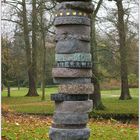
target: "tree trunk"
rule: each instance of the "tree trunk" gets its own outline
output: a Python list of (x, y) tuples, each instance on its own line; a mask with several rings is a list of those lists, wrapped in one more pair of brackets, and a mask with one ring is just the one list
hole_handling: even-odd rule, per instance
[(46, 78), (45, 73), (46, 65), (45, 67), (46, 63), (46, 49), (44, 45), (43, 59), (43, 64), (42, 77), (42, 100), (45, 100), (45, 76)]
[(93, 15), (92, 20), (92, 25), (91, 38), (92, 38), (91, 42), (91, 46), (92, 62), (92, 74), (93, 74), (92, 78), (92, 82), (94, 86), (94, 92), (91, 96), (90, 94), (90, 99), (94, 100), (93, 101), (93, 109), (97, 109), (102, 110), (105, 108), (103, 104), (102, 105), (101, 97), (100, 86), (99, 82), (99, 78), (97, 64), (96, 64), (98, 60), (97, 57), (97, 46), (96, 37), (95, 22), (96, 17)]
[(122, 100), (131, 99), (131, 96), (129, 90), (128, 81), (128, 77), (127, 62), (127, 54), (126, 41), (126, 37), (124, 23), (124, 11), (123, 7), (122, 0), (117, 0), (116, 2), (118, 10), (118, 27), (119, 37), (120, 51), (120, 55), (121, 69), (120, 67), (121, 71), (121, 94), (119, 99)]
[(32, 73), (32, 70), (29, 69), (28, 73), (29, 79), (29, 87), (30, 87), (28, 92), (26, 96), (39, 96), (36, 89), (36, 85), (34, 77)]
[(27, 13), (26, 9), (26, 5), (25, 0), (22, 0), (23, 12), (23, 21), (24, 37), (26, 49), (26, 54), (27, 64), (29, 83), (29, 88), (28, 92), (26, 96), (39, 96), (36, 89), (35, 76), (37, 76), (33, 74), (35, 74), (34, 72), (34, 68), (32, 62), (33, 62), (32, 57), (30, 42), (29, 36), (29, 32), (27, 18), (26, 11)]
[(101, 110), (105, 109), (105, 107), (102, 103), (101, 98), (100, 85), (99, 80), (98, 69), (97, 64), (96, 64), (98, 60), (97, 57), (97, 48), (96, 33), (95, 23), (97, 14), (100, 7), (103, 1), (104, 0), (100, 0), (98, 3), (96, 8), (92, 16), (92, 20), (91, 24), (92, 22), (91, 26), (92, 24), (91, 31), (91, 47), (92, 63), (92, 82), (94, 86), (94, 90), (93, 94), (90, 95), (90, 99), (94, 100), (93, 101), (93, 109)]
[(46, 68), (46, 48), (45, 33), (45, 29), (43, 16), (44, 14), (43, 9), (44, 11), (44, 5), (43, 0), (41, 1), (40, 14), (41, 28), (41, 32), (42, 44), (41, 42), (42, 46), (42, 63), (43, 61), (42, 66), (42, 100), (45, 100), (45, 85), (46, 81), (45, 83), (46, 79), (46, 72), (45, 74)]
[(17, 81), (18, 85), (18, 90), (20, 90), (20, 81), (18, 77)]
[(8, 95), (7, 93), (7, 97), (11, 97), (10, 92), (10, 85), (8, 83), (7, 91)]

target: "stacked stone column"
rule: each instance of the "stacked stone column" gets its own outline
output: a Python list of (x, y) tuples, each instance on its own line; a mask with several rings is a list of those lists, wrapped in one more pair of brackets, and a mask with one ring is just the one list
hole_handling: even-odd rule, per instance
[(93, 6), (89, 0), (77, 1), (57, 0), (59, 3), (56, 8), (55, 22), (54, 23), (56, 27), (56, 52), (55, 56), (56, 66), (57, 67), (53, 68), (52, 74), (54, 78), (54, 83), (59, 84), (58, 93), (51, 95), (51, 99), (55, 101), (55, 110), (53, 118), (53, 123), (50, 129), (49, 135), (51, 140), (88, 140), (90, 134), (90, 130), (86, 127), (88, 120), (88, 113), (92, 108), (92, 101), (88, 99), (88, 95), (93, 93), (93, 86), (91, 83), (92, 72), (91, 69), (92, 66), (90, 50), (90, 36), (91, 24), (90, 15), (93, 11)]

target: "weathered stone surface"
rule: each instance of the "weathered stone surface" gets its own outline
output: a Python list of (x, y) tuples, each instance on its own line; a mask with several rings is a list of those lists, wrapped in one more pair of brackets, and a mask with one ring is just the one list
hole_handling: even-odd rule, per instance
[(79, 129), (86, 128), (86, 124), (71, 124), (73, 125), (67, 124), (54, 124), (53, 122), (52, 126), (53, 128), (66, 129)]
[(78, 17), (76, 16), (81, 17), (91, 18), (91, 14), (88, 13), (80, 10), (72, 9), (60, 9), (59, 11), (58, 9), (56, 13), (55, 14), (56, 19), (58, 17), (66, 17), (64, 18), (68, 17), (72, 17), (70, 16), (76, 17), (74, 16)]
[[(84, 53), (86, 58), (87, 55), (91, 55), (87, 53), (90, 53), (90, 44), (87, 42), (74, 39), (72, 40), (65, 40), (57, 42), (55, 50), (57, 54), (65, 54), (78, 53), (77, 55), (75, 54), (72, 55), (76, 58), (76, 56), (79, 57), (79, 55), (82, 56), (84, 56), (80, 53)], [(69, 54), (68, 56), (70, 56)]]
[(74, 9), (84, 11), (88, 13), (92, 13), (94, 8), (94, 6), (90, 3), (92, 2), (88, 2), (76, 1), (70, 1), (72, 2), (68, 1), (70, 2), (65, 2), (61, 3), (56, 6), (56, 10), (60, 10), (63, 9), (68, 10), (66, 9), (71, 9), (76, 10)]
[(70, 24), (85, 25), (91, 26), (89, 25), (91, 25), (91, 21), (90, 18), (86, 17), (72, 16), (68, 16), (70, 17), (56, 17), (54, 23), (55, 26), (63, 25)]
[(58, 113), (64, 112), (65, 113), (86, 113), (92, 111), (92, 108), (93, 104), (92, 100), (88, 100), (86, 101), (71, 101), (57, 102), (55, 104), (55, 112)]
[(78, 129), (65, 129), (53, 128), (51, 127), (49, 132), (49, 136), (51, 140), (88, 140), (88, 139), (90, 135), (90, 130), (88, 128)]
[(79, 95), (80, 94), (74, 95), (76, 94), (73, 95), (69, 94), (71, 95), (67, 94), (63, 94), (59, 93), (57, 94), (51, 94), (51, 100), (54, 100), (56, 102), (71, 101), (83, 101), (88, 100), (88, 95), (87, 94)]
[(87, 61), (90, 61), (91, 63), (91, 54), (89, 53), (74, 53), (72, 54), (55, 54), (55, 60), (58, 61), (85, 61), (83, 62)]
[(62, 26), (58, 26), (56, 29), (56, 36), (59, 35), (68, 35), (69, 34), (73, 36), (73, 35), (77, 35), (82, 36), (80, 35), (84, 36), (88, 36), (89, 38), (90, 34), (90, 26), (80, 25), (64, 25)]
[(68, 84), (64, 85), (59, 85), (58, 90), (59, 93), (68, 94), (93, 94), (94, 89), (93, 84)]
[(75, 39), (88, 42), (90, 41), (90, 36), (86, 35), (82, 35), (81, 33), (81, 35), (71, 34), (57, 34), (55, 37), (56, 42), (57, 41), (66, 40), (70, 40)]
[(92, 77), (92, 71), (88, 69), (76, 69), (62, 68), (53, 68), (52, 72), (52, 76), (55, 77), (60, 77), (58, 78), (62, 77), (60, 78), (67, 77), (72, 77), (70, 78), (74, 77), (73, 78), (79, 77), (77, 78), (83, 77), (88, 78)]
[(57, 84), (84, 84), (91, 83), (91, 78), (53, 78), (53, 82)]
[(55, 113), (53, 117), (53, 120), (55, 124), (86, 124), (88, 121), (88, 114), (86, 113)]
[(57, 68), (71, 68), (75, 69), (73, 68), (78, 69), (91, 69), (92, 67), (92, 63), (90, 62), (84, 61), (86, 62), (78, 61), (57, 61), (55, 65)]

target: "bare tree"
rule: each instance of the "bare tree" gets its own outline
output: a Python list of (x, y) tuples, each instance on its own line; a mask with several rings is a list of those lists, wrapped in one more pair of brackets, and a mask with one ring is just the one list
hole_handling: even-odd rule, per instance
[(99, 0), (97, 4), (97, 6), (92, 15), (92, 21), (91, 36), (91, 47), (92, 61), (93, 65), (92, 63), (92, 74), (93, 74), (92, 78), (92, 82), (94, 86), (94, 92), (91, 96), (90, 94), (90, 99), (94, 100), (93, 101), (93, 108), (96, 109), (101, 109), (101, 110), (105, 108), (103, 104), (102, 105), (101, 96), (100, 86), (99, 79), (98, 69), (97, 62), (98, 61), (97, 54), (97, 47), (96, 32), (96, 26), (95, 28), (97, 14), (100, 8), (103, 1), (104, 0)]
[(119, 46), (120, 58), (120, 64), (121, 62), (120, 66), (121, 82), (121, 95), (119, 99), (122, 100), (130, 99), (132, 98), (130, 94), (128, 82), (128, 73), (127, 58), (127, 53), (126, 38), (125, 24), (124, 20), (124, 16), (125, 14), (122, 1), (124, 0), (113, 0), (116, 2), (118, 15), (117, 23), (117, 27), (119, 35), (119, 44), (120, 48)]

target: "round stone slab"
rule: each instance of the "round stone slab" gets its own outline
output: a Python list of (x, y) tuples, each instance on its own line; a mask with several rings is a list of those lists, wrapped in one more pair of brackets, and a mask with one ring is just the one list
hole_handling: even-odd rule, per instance
[(91, 54), (89, 53), (75, 53), (73, 54), (55, 54), (55, 61), (85, 61), (83, 62), (87, 61), (91, 61)]
[(57, 34), (55, 37), (56, 42), (59, 41), (64, 40), (77, 39), (77, 40), (89, 42), (90, 40), (90, 36), (86, 35), (82, 35), (81, 33), (81, 35), (71, 34)]
[(67, 17), (56, 17), (54, 23), (55, 26), (63, 25), (70, 24), (75, 24), (80, 25), (78, 24), (82, 25), (85, 25), (90, 26), (91, 25), (91, 21), (90, 18), (86, 17), (74, 16), (69, 16)]
[[(66, 9), (65, 10), (71, 9), (75, 10), (75, 9), (87, 12), (88, 13), (92, 13), (94, 8), (94, 6), (90, 3), (92, 2), (85, 2), (87, 3), (80, 1), (73, 1), (75, 2), (71, 1), (72, 2), (68, 1), (70, 2), (65, 2), (61, 3), (56, 6), (56, 10)], [(70, 15), (68, 13), (67, 11), (67, 15)]]
[(49, 136), (51, 140), (88, 140), (88, 139), (90, 135), (90, 130), (88, 128), (78, 129), (67, 129), (53, 128), (51, 127), (49, 131)]
[(54, 124), (71, 124), (69, 125), (74, 124), (86, 124), (88, 121), (88, 114), (86, 113), (55, 113), (53, 117)]
[(86, 124), (73, 124), (75, 125), (71, 124), (73, 125), (67, 124), (54, 124), (53, 122), (52, 127), (54, 128), (67, 129), (79, 129), (86, 128)]
[(59, 85), (58, 91), (59, 93), (68, 94), (93, 94), (94, 89), (93, 84), (69, 84), (65, 85)]
[(87, 113), (92, 111), (93, 104), (92, 100), (89, 100), (85, 101), (71, 101), (57, 102), (55, 103), (55, 107), (56, 111), (54, 112), (59, 113), (63, 112), (66, 113)]
[(91, 32), (90, 26), (80, 25), (64, 25), (62, 26), (58, 26), (56, 29), (56, 36), (59, 35), (66, 35), (70, 34), (73, 35), (77, 35), (82, 36), (80, 35), (86, 36), (90, 36), (90, 30)]
[(79, 69), (77, 68), (82, 69), (88, 69), (92, 68), (92, 63), (91, 62), (83, 61), (57, 61), (56, 63), (56, 67), (59, 68), (74, 68)]
[(57, 93), (58, 94), (51, 94), (51, 100), (54, 100), (56, 102), (71, 101), (83, 101), (88, 100), (88, 95), (87, 94), (79, 95), (70, 95), (72, 94), (69, 95)]
[(78, 77), (79, 79), (81, 77), (88, 78), (92, 77), (92, 71), (88, 69), (76, 69), (62, 68), (53, 68), (52, 71), (52, 76), (55, 77), (59, 77), (57, 78), (63, 77), (61, 78), (66, 77), (64, 78), (68, 77), (67, 78), (69, 77), (74, 78)]
[(78, 84), (84, 84), (91, 83), (91, 78), (53, 78), (53, 82), (57, 84), (75, 84), (73, 83)]
[(79, 10), (75, 9), (60, 9), (59, 11), (58, 9), (56, 13), (55, 11), (55, 15), (56, 19), (58, 17), (69, 17), (73, 16), (74, 18), (74, 16), (78, 17), (76, 16), (81, 17), (91, 18), (91, 14), (84, 11)]
[[(76, 53), (72, 55), (75, 57), (75, 58), (80, 56), (83, 57), (84, 57), (85, 54), (85, 58), (86, 57), (90, 57), (91, 59), (90, 53), (89, 55), (90, 51), (90, 44), (87, 42), (74, 39), (72, 40), (65, 40), (57, 42), (56, 47), (55, 49), (56, 53), (60, 54), (67, 54)], [(70, 57), (71, 57), (71, 55), (67, 55)], [(84, 54), (82, 54), (83, 52)], [(64, 59), (64, 55), (63, 56)]]

